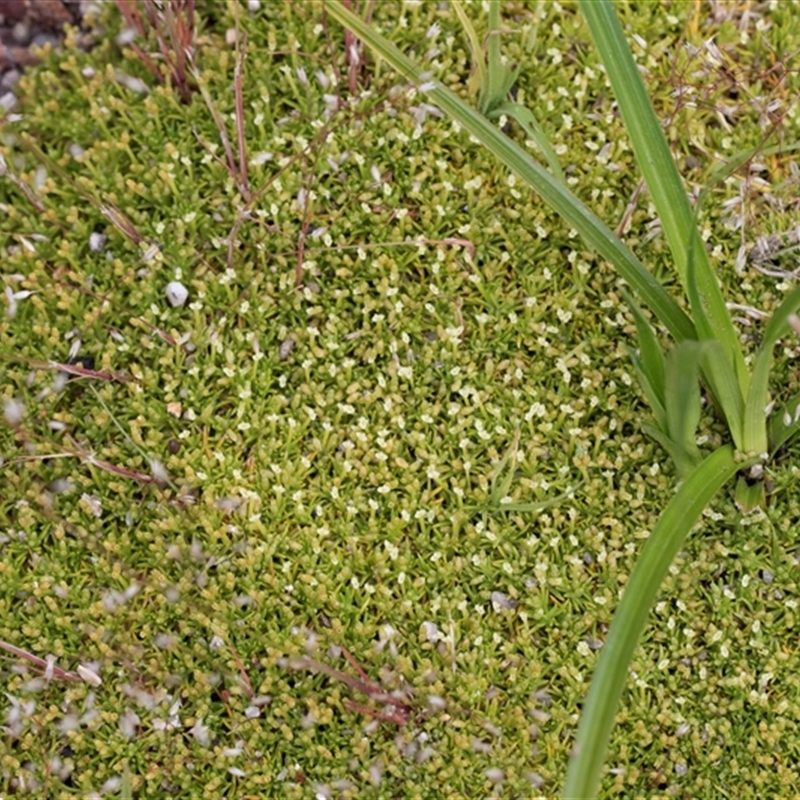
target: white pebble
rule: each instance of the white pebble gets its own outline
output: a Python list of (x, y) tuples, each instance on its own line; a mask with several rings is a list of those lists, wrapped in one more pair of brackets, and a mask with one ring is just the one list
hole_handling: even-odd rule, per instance
[(7, 92), (0, 97), (0, 109), (4, 112), (10, 111), (15, 107), (17, 103), (17, 99), (16, 95), (12, 92)]
[(94, 686), (99, 686), (103, 683), (100, 677), (91, 667), (84, 665), (79, 665), (77, 668), (78, 675), (86, 682)]
[(89, 247), (92, 252), (101, 252), (103, 249), (107, 240), (107, 236), (97, 232), (92, 232), (89, 237)]
[(3, 409), (6, 422), (13, 427), (18, 427), (24, 419), (26, 411), (24, 404), (20, 401), (12, 398), (3, 401)]
[(179, 307), (185, 305), (189, 293), (185, 286), (181, 283), (177, 281), (173, 281), (168, 284), (166, 288), (166, 298), (173, 307)]
[(502, 769), (496, 768), (490, 768), (485, 771), (485, 775), (492, 783), (497, 785), (503, 782), (505, 775)]

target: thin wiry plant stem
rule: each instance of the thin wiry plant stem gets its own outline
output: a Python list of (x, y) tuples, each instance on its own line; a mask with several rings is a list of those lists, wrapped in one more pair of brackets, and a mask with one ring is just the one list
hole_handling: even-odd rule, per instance
[[(171, 81), (184, 105), (191, 100), (192, 89), (187, 70), (188, 63), (194, 48), (195, 24), (195, 0), (166, 0), (162, 4), (152, 0), (116, 0), (116, 4), (127, 25), (144, 40), (151, 30), (155, 33), (160, 59), (167, 65)], [(134, 41), (129, 47), (153, 74), (159, 83), (164, 83), (164, 74), (158, 63)]]
[(248, 674), (241, 659), (235, 649), (229, 644), (229, 648), (239, 671), (245, 690), (249, 698), (252, 699), (256, 694), (254, 690)]
[(10, 654), (26, 661), (41, 671), (47, 677), (61, 680), (74, 681), (83, 681), (82, 677), (76, 672), (69, 671), (56, 666), (52, 661), (36, 656), (7, 642), (0, 640), (0, 648)]
[[(351, 95), (355, 96), (358, 92), (358, 71), (360, 60), (358, 49), (358, 40), (354, 34), (347, 28), (345, 30), (345, 56), (348, 67), (348, 88)], [(350, 0), (344, 0), (344, 5), (349, 9), (351, 5)]]
[(235, 94), (237, 139), (239, 162), (239, 182), (240, 188), (247, 201), (251, 194), (248, 176), (248, 169), (244, 123), (243, 75), (247, 41), (246, 35), (242, 35), (235, 71), (234, 89)]
[(386, 709), (382, 712), (371, 709), (349, 700), (344, 704), (351, 709), (363, 714), (399, 724), (406, 724), (413, 714), (413, 707), (405, 701), (391, 693), (387, 693), (383, 688), (369, 678), (366, 673), (351, 654), (345, 648), (341, 648), (343, 654), (359, 675), (358, 679), (350, 675), (309, 656), (305, 656), (289, 660), (287, 665), (292, 668), (322, 673), (359, 691), (374, 701), (385, 705)]

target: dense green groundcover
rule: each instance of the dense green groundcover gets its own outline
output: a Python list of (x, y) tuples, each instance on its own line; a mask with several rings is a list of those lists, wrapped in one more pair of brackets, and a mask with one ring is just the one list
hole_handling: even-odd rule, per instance
[[(0, 428), (0, 640), (103, 682), (46, 680), (22, 657), (1, 661), (0, 794), (52, 798), (119, 794), (126, 764), (136, 797), (512, 797), (557, 795), (596, 655), (638, 550), (675, 485), (662, 451), (640, 433), (645, 414), (626, 355), (634, 333), (614, 275), (582, 248), (581, 242), (418, 93), (369, 61), (359, 67), (357, 94), (349, 89), (343, 35), (316, 4), (262, 2), (258, 10), (212, 2), (202, 9), (196, 63), (238, 158), (233, 85), (237, 54), (225, 31), (247, 32), (244, 95), (250, 205), (231, 176), (214, 118), (200, 92), (186, 105), (113, 38), (121, 26), (112, 7), (104, 9), (106, 33), (91, 54), (65, 49), (22, 78), (21, 102), (0, 129), (6, 173), (0, 180), (0, 256), (6, 303), (0, 318), (4, 423)], [(741, 520), (729, 498), (719, 499), (678, 561), (640, 649), (610, 750), (604, 797), (790, 797), (800, 790), (800, 654), (796, 645), (798, 470), (789, 451), (775, 466), (769, 509)], [(709, 246), (729, 297), (762, 311), (773, 309), (789, 282), (756, 271), (759, 237), (776, 233), (770, 270), (791, 270), (796, 188), (797, 77), (780, 58), (800, 45), (789, 9), (636, 4), (621, 9), (683, 170), (693, 185), (708, 185), (715, 166), (752, 147), (780, 145), (714, 188), (703, 206)], [(658, 274), (666, 256), (644, 195), (628, 213), (639, 179), (575, 7), (517, 3), (506, 8), (508, 54), (523, 62), (518, 99), (531, 104), (551, 137), (570, 183), (614, 227), (627, 218), (626, 239)], [(445, 3), (376, 4), (376, 24), (459, 91), (467, 91), (468, 53), (455, 13)], [(311, 659), (353, 676), (344, 647), (384, 692), (402, 692), (395, 709), (312, 667)], [(502, 512), (492, 497), (507, 476), (512, 503), (567, 497), (541, 514)], [(777, 357), (784, 386), (796, 389), (796, 343), (787, 340)], [(67, 378), (50, 364), (70, 359), (100, 375)], [(172, 307), (165, 290), (175, 280), (189, 289), (186, 305)], [(479, 3), (466, 6), (480, 24)]]

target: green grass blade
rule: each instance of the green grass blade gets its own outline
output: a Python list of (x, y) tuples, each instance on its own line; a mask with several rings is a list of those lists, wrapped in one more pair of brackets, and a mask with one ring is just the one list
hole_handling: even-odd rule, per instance
[(120, 800), (133, 800), (133, 795), (132, 780), (129, 765), (125, 762), (120, 789)]
[(800, 309), (800, 285), (798, 285), (787, 294), (773, 313), (764, 332), (762, 344), (762, 349), (771, 349), (778, 340), (783, 336), (790, 321), (790, 317)]
[(642, 366), (662, 406), (664, 405), (665, 391), (665, 358), (656, 334), (653, 328), (629, 293), (623, 291), (623, 296), (633, 316), (636, 325)]
[(765, 331), (761, 347), (755, 361), (750, 386), (745, 405), (743, 441), (743, 450), (747, 453), (763, 454), (769, 452), (770, 446), (767, 434), (766, 415), (766, 407), (768, 403), (769, 389), (768, 385), (774, 345), (785, 332), (790, 318), (800, 308), (800, 285), (787, 294), (770, 319)]
[(737, 480), (734, 495), (735, 504), (741, 513), (748, 514), (757, 508), (765, 508), (765, 485), (763, 479), (755, 483), (750, 483), (744, 476), (740, 474)]
[(539, 149), (551, 171), (563, 183), (565, 179), (554, 148), (532, 112), (521, 104), (507, 101), (507, 95), (517, 78), (518, 70), (513, 69), (503, 62), (501, 52), (500, 25), (500, 0), (490, 0), (488, 19), (489, 28), (485, 52), (473, 25), (459, 0), (455, 0), (454, 8), (468, 40), (475, 73), (473, 77), (479, 84), (478, 110), (489, 119), (498, 119), (502, 114), (514, 119)]
[(694, 228), (694, 216), (681, 179), (647, 92), (612, 4), (606, 0), (592, 0), (580, 6), (610, 81), (639, 164), (656, 207), (682, 282), (686, 276), (686, 251), (687, 233)]
[(526, 134), (539, 148), (552, 173), (565, 185), (565, 178), (557, 155), (550, 141), (533, 113), (526, 107), (519, 103), (505, 102), (498, 106), (488, 115), (489, 119), (494, 119), (503, 114), (517, 122)]
[(701, 364), (703, 373), (712, 391), (713, 396), (724, 416), (732, 439), (737, 449), (743, 450), (744, 400), (738, 381), (725, 351), (721, 344), (715, 340), (702, 342)]
[(478, 104), (482, 114), (484, 112), (484, 106), (489, 96), (489, 84), (488, 71), (481, 42), (473, 25), (460, 0), (453, 0), (453, 7), (460, 22), (468, 41), (474, 73), (473, 81), (477, 84), (478, 96)]
[(509, 79), (513, 82), (512, 71), (503, 62), (501, 52), (500, 13), (500, 0), (489, 0), (488, 9), (487, 60), (488, 75), (487, 86), (487, 95), (488, 105), (481, 109), (485, 114), (503, 101), (510, 88)]
[[(787, 143), (783, 141), (779, 144), (768, 147), (761, 145), (738, 153), (712, 168), (704, 185), (697, 199), (697, 208), (701, 207), (710, 192), (732, 175), (745, 164), (750, 161), (756, 156), (764, 157), (772, 155), (786, 155), (791, 152), (800, 150), (800, 142)], [(779, 131), (776, 127), (772, 132)], [(777, 191), (777, 186), (772, 188)], [(767, 133), (768, 139), (771, 134)]]
[(684, 282), (699, 340), (712, 340), (717, 338), (713, 320), (707, 310), (705, 299), (702, 294), (698, 279), (699, 252), (704, 249), (702, 241), (694, 225), (688, 233), (689, 242), (686, 246), (687, 253), (686, 264), (686, 276)]
[(641, 426), (644, 432), (662, 446), (669, 456), (672, 461), (677, 464), (682, 461), (682, 452), (678, 445), (668, 437), (669, 436), (660, 429), (646, 423)]
[(677, 445), (680, 458), (675, 461), (680, 476), (688, 474), (700, 459), (700, 454), (695, 442), (697, 426), (701, 415), (701, 402), (699, 382), (699, 364), (701, 352), (700, 344), (693, 341), (685, 341), (674, 347), (666, 356), (665, 381), (665, 407), (667, 419), (667, 435)]
[(663, 402), (663, 386), (661, 394), (653, 384), (649, 374), (642, 362), (642, 358), (632, 348), (628, 347), (628, 353), (642, 389), (655, 418), (658, 429), (662, 431), (667, 431), (667, 418), (665, 408)]
[(577, 484), (566, 491), (554, 497), (547, 500), (536, 502), (508, 503), (501, 503), (491, 508), (492, 513), (503, 512), (539, 512), (545, 510), (561, 503), (566, 500), (574, 498), (574, 492), (584, 483), (580, 480)]
[(454, 0), (454, 8), (468, 40), (474, 71), (471, 81), (476, 81), (478, 85), (478, 111), (489, 119), (497, 119), (502, 115), (515, 119), (538, 148), (553, 174), (564, 183), (565, 179), (554, 148), (531, 111), (521, 104), (508, 102), (506, 98), (518, 75), (518, 71), (503, 63), (500, 47), (500, 0), (490, 0), (488, 17), (489, 29), (485, 54), (476, 31), (461, 2)]
[(490, 488), (490, 505), (498, 508), (502, 499), (508, 495), (517, 465), (517, 456), (520, 439), (520, 431), (518, 426), (513, 439), (509, 448), (500, 460), (491, 477)]
[[(680, 278), (687, 292), (688, 251), (687, 242), (693, 242), (697, 232), (693, 211), (664, 134), (610, 0), (583, 0), (581, 8), (608, 75), (639, 165), (656, 208)], [(697, 292), (702, 299), (713, 333), (729, 353), (743, 394), (747, 391), (747, 373), (739, 340), (704, 246), (694, 251)]]
[(775, 411), (770, 418), (768, 425), (768, 438), (770, 455), (773, 455), (777, 449), (800, 432), (800, 394), (793, 396)]
[(696, 337), (693, 323), (655, 278), (608, 227), (542, 166), (480, 114), (439, 82), (434, 80), (385, 38), (336, 0), (326, 0), (325, 7), (329, 15), (347, 27), (366, 44), (408, 80), (425, 87), (427, 96), (478, 140), (498, 159), (537, 192), (539, 196), (579, 232), (588, 246), (610, 262), (678, 342)]
[(699, 339), (705, 342), (701, 364), (706, 383), (716, 404), (725, 416), (733, 441), (737, 448), (742, 449), (743, 445), (744, 407), (744, 393), (749, 389), (750, 377), (746, 372), (737, 376), (735, 369), (735, 362), (731, 360), (730, 354), (717, 339), (713, 321), (707, 312), (703, 298), (698, 285), (695, 254), (704, 247), (696, 230), (690, 234), (686, 287)]
[(687, 478), (666, 508), (642, 550), (626, 587), (600, 655), (580, 721), (573, 758), (569, 766), (563, 798), (594, 798), (599, 786), (602, 768), (618, 704), (627, 679), (629, 666), (653, 604), (671, 563), (705, 507), (741, 465), (735, 462), (732, 448), (725, 446), (706, 458)]

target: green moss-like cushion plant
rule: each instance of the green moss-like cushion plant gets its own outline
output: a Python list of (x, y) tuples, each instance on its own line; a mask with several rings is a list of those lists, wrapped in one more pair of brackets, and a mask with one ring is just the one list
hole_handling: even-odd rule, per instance
[[(580, 237), (417, 86), (407, 86), (332, 19), (334, 4), (256, 4), (200, 7), (190, 28), (164, 16), (132, 41), (114, 7), (104, 5), (96, 49), (52, 51), (21, 80), (20, 101), (0, 129), (0, 246), (5, 304), (0, 315), (3, 423), (0, 429), (0, 673), (3, 685), (0, 793), (38, 797), (457, 797), (554, 795), (562, 790), (586, 692), (643, 541), (658, 542), (658, 518), (674, 497), (676, 472), (659, 443), (643, 434), (644, 410), (627, 349), (647, 312), (628, 308), (619, 278)], [(759, 796), (788, 796), (797, 785), (798, 659), (794, 650), (796, 471), (789, 457), (769, 461), (770, 503), (745, 518), (724, 496), (710, 499), (699, 535), (680, 544), (633, 662), (607, 752), (606, 795), (718, 797), (732, 787), (755, 786)], [(659, 318), (659, 302), (685, 339), (700, 328), (679, 299), (667, 247), (648, 233), (656, 211), (636, 202), (638, 173), (580, 14), (573, 7), (512, 5), (503, 8), (503, 51), (519, 63), (515, 102), (532, 113), (492, 120), (552, 168), (554, 192), (574, 191), (604, 218), (621, 224), (634, 257), (653, 267), (635, 296)], [(380, 4), (369, 21), (425, 64), (428, 76), (467, 98), (476, 57), (498, 62), (473, 5)], [(736, 20), (688, 20), (634, 7), (623, 11), (632, 29), (651, 42), (716, 39), (741, 61), (740, 92), (765, 93), (772, 73), (758, 67), (759, 43), (793, 41), (787, 15), (776, 9), (770, 32), (751, 22), (745, 44)], [(772, 313), (788, 286), (745, 265), (741, 276), (733, 268), (741, 231), (725, 232), (732, 202), (759, 203), (733, 180), (708, 190), (701, 223), (720, 231), (709, 254), (732, 302)], [(702, 153), (748, 152), (765, 141), (756, 121), (726, 132), (717, 117), (727, 98), (722, 89), (705, 104), (682, 108), (669, 134), (693, 180), (711, 182)], [(720, 481), (729, 467), (726, 426), (708, 403), (700, 406), (698, 452), (717, 451), (697, 469)], [(657, 103), (670, 106), (676, 78), (670, 47), (655, 46), (646, 59)], [(786, 220), (780, 186), (748, 221), (750, 241)], [(169, 59), (170, 26), (193, 36), (182, 74)], [(705, 49), (678, 64), (725, 80)], [(776, 352), (775, 385), (791, 385), (791, 345)], [(769, 176), (790, 180), (791, 168), (777, 157)], [(707, 498), (698, 495), (678, 511), (694, 516)], [(794, 105), (782, 123), (792, 131)]]

